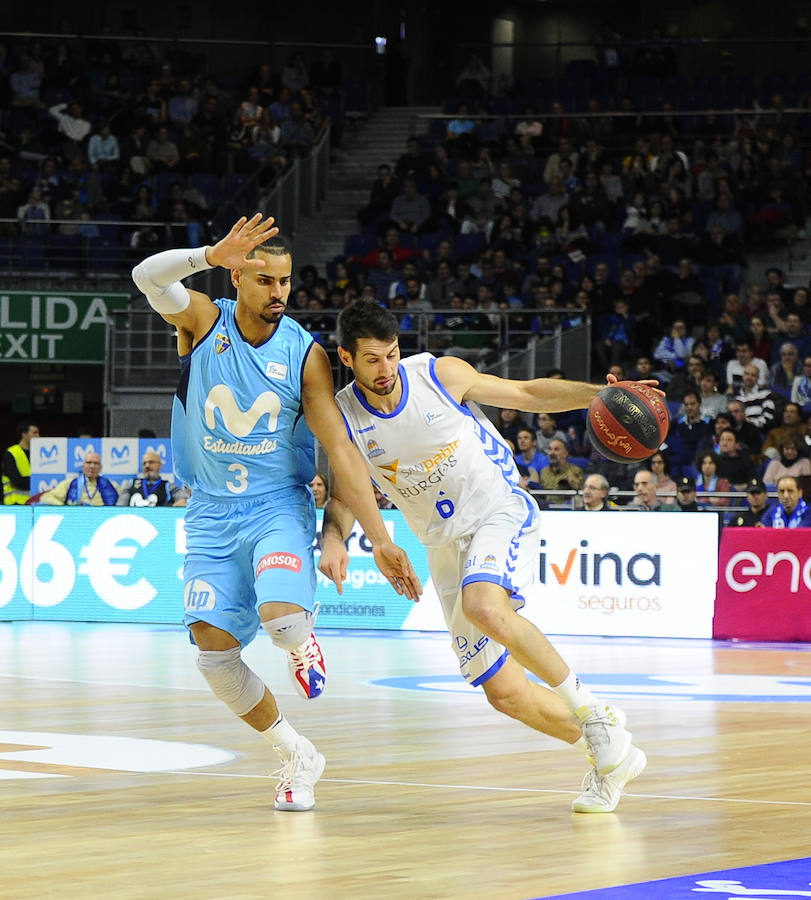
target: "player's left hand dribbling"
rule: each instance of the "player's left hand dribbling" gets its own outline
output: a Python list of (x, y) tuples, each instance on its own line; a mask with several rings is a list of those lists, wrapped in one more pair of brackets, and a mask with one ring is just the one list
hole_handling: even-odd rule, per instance
[[(645, 379), (641, 380), (633, 381), (634, 384), (641, 384), (649, 387), (664, 398), (666, 396), (665, 392), (658, 388), (659, 383), (660, 383), (658, 379)], [(620, 383), (620, 381), (613, 373), (608, 373), (606, 376), (606, 383), (610, 386)]]

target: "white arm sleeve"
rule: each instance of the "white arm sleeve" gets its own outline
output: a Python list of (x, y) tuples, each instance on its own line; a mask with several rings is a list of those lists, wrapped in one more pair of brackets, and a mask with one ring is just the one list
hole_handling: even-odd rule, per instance
[(133, 281), (146, 297), (151, 306), (161, 315), (171, 315), (181, 313), (189, 306), (190, 296), (180, 280), (202, 270), (213, 268), (206, 260), (205, 253), (206, 247), (191, 249), (173, 249), (161, 252), (149, 257), (137, 265), (132, 271)]

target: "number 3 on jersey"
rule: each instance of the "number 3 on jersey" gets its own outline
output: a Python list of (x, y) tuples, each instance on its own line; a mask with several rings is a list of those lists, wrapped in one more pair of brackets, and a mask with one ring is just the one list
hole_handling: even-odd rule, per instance
[(226, 481), (226, 486), (228, 490), (235, 494), (239, 494), (245, 491), (248, 486), (248, 471), (247, 467), (239, 463), (233, 463), (228, 467), (228, 471), (236, 472), (234, 481)]
[[(451, 517), (455, 510), (453, 503), (450, 499), (445, 499), (437, 501), (436, 508), (439, 514), (443, 519), (447, 519)], [(440, 491), (439, 497), (444, 496), (444, 492)]]

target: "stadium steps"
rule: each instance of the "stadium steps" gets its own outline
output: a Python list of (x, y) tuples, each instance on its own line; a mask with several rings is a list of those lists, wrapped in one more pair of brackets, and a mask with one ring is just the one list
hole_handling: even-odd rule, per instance
[(441, 112), (439, 107), (381, 107), (349, 133), (344, 149), (336, 154), (330, 168), (327, 194), (318, 212), (313, 216), (300, 219), (295, 237), (295, 270), (307, 264), (315, 265), (321, 277), (326, 274), (326, 264), (343, 252), (346, 236), (360, 231), (355, 214), (368, 200), (370, 190), (380, 164), (387, 162), (392, 165), (406, 150), (407, 138), (413, 134), (423, 134), (427, 127), (416, 118), (421, 115)]

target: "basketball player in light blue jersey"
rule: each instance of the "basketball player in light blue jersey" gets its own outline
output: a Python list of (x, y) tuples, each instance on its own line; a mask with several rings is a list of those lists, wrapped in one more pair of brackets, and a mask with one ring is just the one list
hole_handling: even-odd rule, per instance
[[(190, 363), (183, 371), (173, 407), (172, 437), (176, 471), (192, 492), (186, 515), (187, 552), (184, 570), (184, 620), (198, 649), (198, 667), (216, 696), (274, 746), (282, 761), (275, 801), (276, 810), (308, 810), (314, 806), (314, 786), (324, 770), (325, 757), (280, 714), (274, 695), (242, 660), (241, 649), (255, 637), (260, 622), (275, 644), (285, 650), (296, 691), (308, 699), (320, 695), (325, 683), (325, 662), (312, 630), (315, 583), (313, 552), (315, 517), (313, 496), (308, 486), (315, 473), (313, 432), (323, 445), (344, 486), (343, 498), (354, 512), (372, 544), (377, 565), (399, 593), (416, 600), (422, 588), (405, 553), (391, 541), (378, 510), (369, 479), (355, 477), (363, 462), (348, 438), (333, 398), (332, 373), (326, 353), (302, 327), (284, 315), (291, 286), (292, 254), (271, 219), (241, 218), (215, 246), (164, 251), (146, 259), (133, 270), (133, 279), (155, 310), (178, 330), (179, 349), (191, 349)], [(237, 300), (213, 299), (184, 287), (180, 279), (219, 265), (230, 270)]]
[[(581, 795), (573, 801), (574, 812), (603, 813), (615, 810), (625, 785), (644, 770), (646, 755), (633, 744), (623, 711), (599, 702), (532, 622), (517, 614), (534, 588), (539, 548), (539, 511), (532, 497), (522, 490), (512, 452), (476, 404), (480, 403), (532, 412), (556, 412), (587, 407), (602, 387), (557, 379), (512, 381), (481, 373), (460, 359), (421, 353), (400, 361), (397, 318), (375, 302), (360, 300), (343, 309), (338, 319), (339, 357), (354, 373), (354, 382), (338, 392), (336, 399), (350, 434), (363, 453), (372, 481), (393, 501), (427, 551), (429, 567), (465, 681), (482, 688), (493, 707), (539, 731), (580, 747), (591, 764)], [(325, 510), (319, 568), (340, 587), (349, 562), (343, 542), (355, 519), (339, 499), (331, 499)], [(526, 669), (545, 681), (551, 690), (527, 678)], [(338, 498), (342, 489), (339, 481), (335, 485)]]

